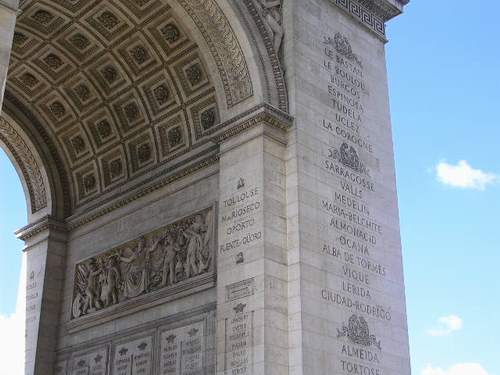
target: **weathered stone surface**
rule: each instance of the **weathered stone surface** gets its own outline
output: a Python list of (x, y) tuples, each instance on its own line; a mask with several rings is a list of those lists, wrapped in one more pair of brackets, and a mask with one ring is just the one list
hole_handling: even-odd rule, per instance
[(402, 12), (405, 0), (206, 0), (119, 0), (90, 5), (85, 1), (21, 1), (21, 11), (14, 30), (13, 2), (0, 2), (0, 26), (0, 82), (5, 82), (7, 63), (13, 42), (4, 107), (8, 115), (0, 134), (22, 176), (32, 207), (29, 225), (19, 232), (28, 250), (28, 284), (26, 375), (325, 375), (410, 375), (398, 216), (384, 51), (386, 21)]

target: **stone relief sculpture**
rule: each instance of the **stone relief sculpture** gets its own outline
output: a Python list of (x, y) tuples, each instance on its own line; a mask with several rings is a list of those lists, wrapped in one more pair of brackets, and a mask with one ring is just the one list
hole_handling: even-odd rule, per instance
[(353, 315), (349, 318), (348, 325), (343, 325), (341, 329), (337, 329), (337, 338), (347, 337), (352, 343), (368, 347), (373, 346), (381, 350), (381, 344), (379, 340), (377, 340), (376, 336), (371, 333), (369, 326), (367, 322), (362, 316)]
[(332, 46), (335, 48), (336, 52), (342, 55), (348, 59), (356, 63), (362, 68), (362, 63), (358, 56), (353, 52), (352, 47), (347, 37), (337, 31), (333, 39), (330, 37), (325, 38), (324, 43)]
[(329, 157), (335, 160), (339, 161), (345, 166), (359, 173), (370, 175), (370, 171), (364, 164), (359, 157), (357, 152), (353, 146), (349, 146), (346, 142), (343, 142), (339, 149), (332, 148), (329, 152)]
[(274, 46), (276, 52), (279, 52), (284, 34), (282, 25), (281, 4), (281, 0), (256, 0), (256, 6), (271, 32), (274, 38), (273, 42)]
[(199, 213), (176, 222), (154, 232), (77, 264), (75, 272), (74, 293), (72, 308), (72, 319), (77, 318), (157, 290), (168, 288), (197, 276), (211, 272), (214, 268), (212, 238), (213, 240), (213, 209), (207, 209)]

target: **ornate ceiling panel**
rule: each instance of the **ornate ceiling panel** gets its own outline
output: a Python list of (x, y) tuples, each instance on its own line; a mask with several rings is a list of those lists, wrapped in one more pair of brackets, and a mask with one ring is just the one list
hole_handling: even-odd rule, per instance
[(216, 101), (215, 89), (202, 54), (189, 35), (188, 29), (174, 14), (165, 2), (157, 0), (117, 0), (101, 1), (79, 0), (29, 0), (22, 3), (22, 12), (17, 21), (7, 88), (10, 94), (32, 111), (44, 128), (49, 131), (62, 154), (71, 177), (73, 189), (73, 206), (77, 207), (129, 181), (147, 173), (164, 163), (203, 144), (210, 129), (219, 122), (219, 107)]

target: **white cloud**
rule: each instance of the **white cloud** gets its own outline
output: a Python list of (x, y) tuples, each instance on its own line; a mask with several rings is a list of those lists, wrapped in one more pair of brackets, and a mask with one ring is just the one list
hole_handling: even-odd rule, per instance
[(493, 173), (487, 172), (477, 169), (472, 168), (466, 160), (461, 160), (456, 165), (450, 164), (444, 161), (439, 162), (436, 167), (437, 178), (440, 183), (458, 188), (467, 189), (484, 190), (489, 185), (499, 180), (499, 176)]
[(26, 284), (25, 280), (26, 266), (26, 260), (24, 254), (23, 256), (16, 309), (14, 313), (10, 315), (4, 315), (0, 314), (0, 330), (1, 334), (0, 345), (0, 375), (23, 375), (24, 373), (25, 330), (25, 308)]
[(437, 367), (433, 367), (429, 364), (421, 373), (421, 375), (492, 375), (485, 370), (480, 364), (474, 363), (460, 363), (462, 364), (457, 364), (453, 366), (446, 370)]
[(450, 316), (445, 316), (438, 319), (439, 324), (438, 328), (427, 330), (428, 334), (432, 336), (446, 336), (454, 332), (461, 330), (463, 327), (463, 321), (459, 316), (455, 315), (448, 315)]

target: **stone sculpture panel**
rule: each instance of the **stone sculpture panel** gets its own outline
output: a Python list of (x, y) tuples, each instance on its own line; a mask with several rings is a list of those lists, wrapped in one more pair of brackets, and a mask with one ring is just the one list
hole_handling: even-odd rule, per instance
[(180, 286), (196, 285), (197, 280), (206, 280), (201, 276), (213, 274), (214, 270), (213, 233), (213, 209), (209, 208), (163, 227), (77, 264), (75, 268), (74, 289), (71, 318), (76, 319), (149, 294), (161, 297), (178, 291)]

